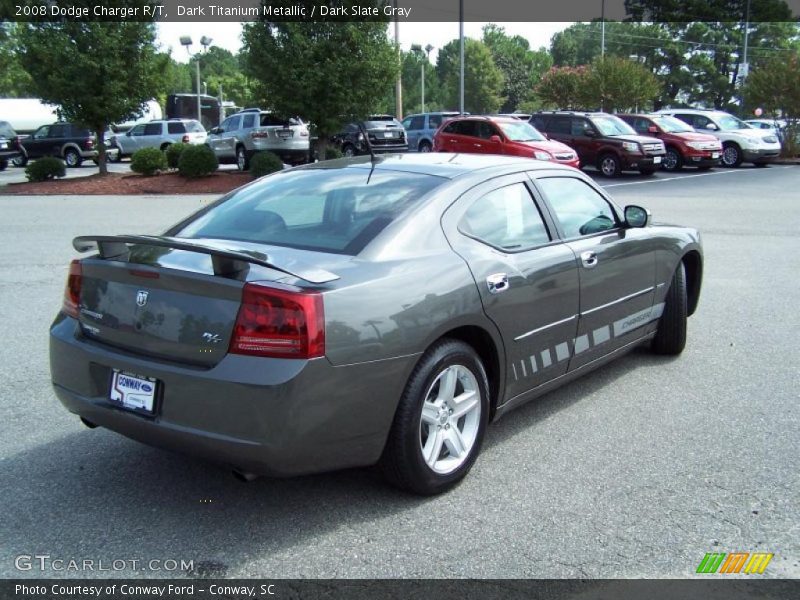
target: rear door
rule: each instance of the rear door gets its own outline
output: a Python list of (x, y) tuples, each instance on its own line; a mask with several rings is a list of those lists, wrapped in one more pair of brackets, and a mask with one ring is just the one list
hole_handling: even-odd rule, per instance
[(564, 175), (539, 177), (534, 181), (544, 198), (562, 237), (575, 256), (580, 280), (580, 318), (570, 369), (578, 368), (638, 339), (644, 334), (646, 325), (660, 316), (661, 307), (654, 307), (656, 243), (646, 228), (624, 228), (615, 209), (599, 190), (581, 178)]
[(463, 196), (443, 216), (443, 227), (451, 246), (468, 264), (478, 288), (485, 312), (501, 332), (506, 354), (507, 400), (565, 373), (569, 364), (570, 346), (577, 330), (579, 282), (575, 256), (571, 248), (558, 240), (552, 230), (552, 224), (534, 200), (527, 174), (521, 173), (499, 178), (477, 186)]

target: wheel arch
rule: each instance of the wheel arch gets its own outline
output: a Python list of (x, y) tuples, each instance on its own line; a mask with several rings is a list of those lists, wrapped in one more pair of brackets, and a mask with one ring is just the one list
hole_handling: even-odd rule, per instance
[(688, 303), (688, 315), (692, 315), (695, 311), (699, 302), (699, 298), (702, 281), (703, 264), (700, 254), (697, 250), (690, 250), (680, 258), (685, 268)]

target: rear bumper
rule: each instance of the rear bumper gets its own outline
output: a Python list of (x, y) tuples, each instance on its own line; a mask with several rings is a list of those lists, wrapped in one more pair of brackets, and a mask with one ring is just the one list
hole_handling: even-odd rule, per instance
[(22, 153), (18, 151), (14, 150), (2, 150), (0, 153), (0, 161), (10, 161), (17, 158), (21, 157)]
[[(307, 361), (228, 355), (212, 369), (201, 369), (148, 359), (83, 339), (73, 319), (59, 316), (50, 329), (51, 375), (55, 393), (65, 408), (89, 421), (146, 444), (198, 456), (243, 470), (273, 476), (290, 476), (374, 464), (380, 457), (413, 357), (373, 363), (333, 367), (325, 358)], [(154, 416), (143, 416), (115, 406), (107, 398), (113, 368), (157, 378), (160, 387)]]
[(248, 161), (256, 154), (260, 152), (270, 152), (277, 155), (282, 160), (286, 163), (291, 164), (303, 164), (309, 161), (310, 156), (309, 152), (309, 148), (300, 149), (278, 148), (266, 148), (262, 149), (246, 150)]

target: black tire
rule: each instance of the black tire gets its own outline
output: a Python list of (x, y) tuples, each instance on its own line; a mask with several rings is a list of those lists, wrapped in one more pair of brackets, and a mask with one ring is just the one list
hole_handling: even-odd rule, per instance
[(237, 167), (239, 171), (245, 171), (249, 169), (249, 160), (246, 152), (244, 146), (238, 146), (236, 149), (236, 161)]
[(160, 146), (160, 150), (163, 152), (166, 152), (167, 148), (172, 144), (168, 143), (165, 143)]
[(723, 145), (722, 160), (723, 167), (736, 168), (740, 166), (743, 160), (741, 148), (736, 143), (726, 143)]
[(652, 348), (655, 353), (666, 355), (678, 355), (683, 351), (686, 342), (687, 330), (688, 302), (684, 264), (681, 262), (675, 272), (666, 297), (664, 310), (658, 324), (657, 331), (652, 343)]
[(350, 144), (346, 144), (342, 149), (342, 153), (344, 157), (352, 157), (358, 155), (354, 146)]
[(432, 152), (432, 147), (430, 143), (426, 141), (422, 141), (419, 145), (418, 151), (422, 153)]
[(12, 159), (12, 164), (17, 167), (24, 167), (28, 164), (28, 159), (27, 155), (23, 154), (22, 153), (19, 157)]
[(0, 160), (0, 171), (1, 171), (5, 170), (8, 166), (8, 164), (9, 164), (7, 160)]
[(73, 148), (68, 148), (64, 153), (64, 161), (67, 167), (72, 168), (77, 168), (82, 165), (83, 159), (80, 155), (78, 151)]
[(619, 176), (621, 172), (621, 164), (619, 159), (614, 153), (607, 153), (600, 156), (598, 160), (597, 167), (601, 174), (602, 175), (609, 178), (614, 178)]
[(122, 153), (120, 148), (115, 152), (110, 152), (107, 150), (106, 154), (106, 158), (107, 162), (112, 163), (120, 163), (122, 160)]
[(680, 152), (674, 148), (668, 147), (666, 150), (666, 154), (662, 161), (662, 168), (667, 171), (672, 172), (676, 172), (681, 170), (683, 166), (683, 158)]
[[(489, 406), (489, 386), (484, 366), (475, 351), (468, 345), (458, 340), (444, 339), (429, 349), (422, 357), (409, 378), (399, 403), (379, 466), (388, 482), (401, 489), (422, 495), (438, 494), (451, 488), (464, 478), (474, 463), (479, 453), (488, 420)], [(432, 394), (441, 376), (450, 368), (464, 369), (472, 375), (476, 389), (480, 394), (479, 403), (480, 413), (477, 417), (477, 433), (462, 462), (452, 471), (438, 474), (423, 458), (423, 445), (422, 412), (426, 397)], [(450, 455), (449, 442), (440, 442), (441, 452)], [(459, 377), (457, 385), (464, 384)], [(443, 418), (448, 418), (446, 409)]]

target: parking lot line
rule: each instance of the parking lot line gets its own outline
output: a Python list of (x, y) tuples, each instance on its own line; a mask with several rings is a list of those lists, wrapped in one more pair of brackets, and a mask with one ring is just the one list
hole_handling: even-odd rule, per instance
[[(751, 169), (745, 170), (733, 170), (717, 171), (697, 174), (672, 177), (664, 179), (654, 179), (643, 181), (639, 181), (605, 185), (600, 187), (609, 188), (634, 185), (657, 183), (683, 179), (728, 174), (741, 173), (768, 172), (769, 169), (765, 170), (759, 169), (757, 170)], [(770, 169), (783, 169), (792, 167), (794, 165), (784, 165), (780, 166), (774, 166)]]

